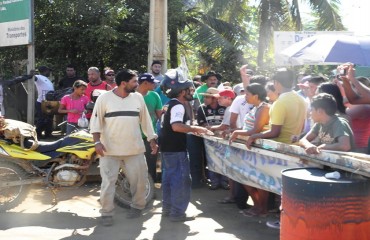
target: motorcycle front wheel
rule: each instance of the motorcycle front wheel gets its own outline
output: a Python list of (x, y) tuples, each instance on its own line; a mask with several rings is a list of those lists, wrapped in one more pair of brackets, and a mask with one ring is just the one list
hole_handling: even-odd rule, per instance
[[(130, 208), (130, 204), (132, 203), (132, 197), (130, 189), (130, 184), (126, 176), (124, 169), (120, 169), (117, 182), (116, 185), (115, 198), (115, 202), (120, 206), (126, 208)], [(153, 180), (149, 174), (148, 175), (148, 176), (146, 184), (146, 191), (145, 195), (146, 203), (150, 202), (154, 195), (154, 184)]]
[[(0, 187), (0, 213), (11, 209), (17, 206), (22, 203), (25, 199), (28, 193), (29, 189), (29, 185), (24, 185), (20, 184), (15, 186), (5, 187)], [(25, 180), (27, 174), (25, 170), (21, 167), (15, 163), (7, 162), (0, 161), (0, 182), (3, 183), (8, 182)]]

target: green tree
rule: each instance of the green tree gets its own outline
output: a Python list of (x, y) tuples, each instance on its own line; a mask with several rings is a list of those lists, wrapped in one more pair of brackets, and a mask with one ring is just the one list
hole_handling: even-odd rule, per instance
[(79, 70), (85, 72), (89, 66), (96, 66), (102, 68), (111, 64), (110, 57), (114, 51), (115, 41), (119, 38), (121, 33), (116, 30), (122, 20), (126, 18), (129, 13), (121, 1), (109, 0), (88, 0), (70, 1), (56, 0), (52, 1), (46, 0), (35, 0), (35, 33), (36, 59), (40, 62), (47, 63), (57, 69), (64, 71), (65, 67), (68, 63), (73, 63), (77, 65)]
[(169, 5), (169, 24), (170, 46), (170, 59), (171, 67), (176, 67), (178, 63), (179, 49), (182, 54), (194, 54), (200, 59), (199, 62), (202, 67), (199, 72), (203, 73), (208, 70), (212, 69), (223, 73), (227, 79), (233, 79), (237, 78), (237, 73), (236, 68), (247, 61), (243, 55), (243, 49), (251, 43), (250, 36), (247, 30), (249, 25), (244, 23), (249, 22), (254, 19), (247, 5), (245, 0), (229, 1), (215, 0), (217, 1), (192, 1), (197, 3), (189, 6), (180, 1), (173, 1)]

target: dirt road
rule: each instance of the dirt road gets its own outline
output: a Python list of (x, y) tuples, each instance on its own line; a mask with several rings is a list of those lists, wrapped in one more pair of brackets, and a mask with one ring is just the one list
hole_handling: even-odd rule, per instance
[(197, 215), (196, 220), (184, 223), (172, 223), (167, 218), (161, 219), (161, 191), (157, 185), (156, 194), (157, 198), (145, 209), (144, 214), (141, 218), (128, 221), (125, 217), (127, 209), (116, 207), (115, 225), (111, 227), (104, 227), (99, 224), (99, 183), (90, 183), (77, 189), (61, 190), (57, 192), (57, 203), (53, 204), (53, 196), (49, 190), (36, 186), (32, 190), (26, 200), (18, 207), (6, 213), (1, 213), (0, 222), (0, 239), (29, 240), (33, 239), (42, 240), (70, 239), (117, 240), (145, 239), (174, 240), (192, 239), (201, 240), (232, 240), (236, 239), (245, 240), (279, 240), (279, 231), (266, 227), (265, 222), (273, 217), (263, 218), (249, 218), (242, 215), (234, 204), (220, 204), (216, 201), (226, 196), (227, 191), (223, 190), (212, 191), (205, 188), (193, 189), (192, 200), (187, 212), (191, 215)]

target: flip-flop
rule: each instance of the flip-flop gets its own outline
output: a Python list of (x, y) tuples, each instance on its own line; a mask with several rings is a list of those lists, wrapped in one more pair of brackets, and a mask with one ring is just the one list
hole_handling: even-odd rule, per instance
[(221, 204), (229, 204), (236, 203), (236, 201), (232, 199), (228, 198), (226, 198), (216, 201)]
[(243, 210), (242, 214), (247, 217), (267, 217), (268, 214), (266, 213), (258, 212), (257, 210), (250, 208), (252, 209), (244, 210)]

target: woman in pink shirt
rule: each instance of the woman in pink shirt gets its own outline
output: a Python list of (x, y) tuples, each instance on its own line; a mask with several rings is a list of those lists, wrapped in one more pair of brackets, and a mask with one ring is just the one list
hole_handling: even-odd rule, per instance
[(61, 99), (60, 104), (58, 111), (60, 113), (67, 113), (67, 127), (66, 131), (67, 135), (69, 134), (78, 127), (77, 122), (78, 124), (78, 119), (81, 117), (86, 105), (89, 101), (88, 97), (84, 95), (87, 85), (84, 81), (80, 80), (76, 80), (73, 85), (73, 89), (74, 89), (73, 93), (66, 95)]

